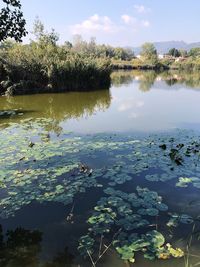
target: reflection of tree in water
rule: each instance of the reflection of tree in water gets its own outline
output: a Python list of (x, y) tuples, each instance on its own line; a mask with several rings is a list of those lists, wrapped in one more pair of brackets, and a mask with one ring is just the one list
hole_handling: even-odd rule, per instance
[(68, 252), (68, 248), (66, 247), (64, 251), (65, 252), (60, 253), (56, 256), (55, 257), (52, 261), (52, 262), (45, 263), (42, 267), (69, 267), (73, 265), (73, 259), (74, 257)]
[(38, 262), (38, 254), (40, 253), (41, 249), (40, 244), (42, 240), (42, 233), (38, 231), (32, 231), (26, 230), (22, 228), (18, 228), (15, 230), (11, 230), (7, 231), (6, 235), (7, 237), (6, 241), (4, 241), (2, 231), (2, 226), (0, 230), (1, 234), (1, 252), (0, 256), (1, 266), (4, 267), (10, 266), (12, 267), (17, 266), (15, 267), (22, 266), (37, 266)]
[(173, 78), (166, 79), (165, 81), (168, 86), (172, 86), (176, 84), (178, 81), (178, 80), (172, 77)]
[(168, 86), (172, 86), (176, 84), (184, 84), (189, 87), (194, 88), (200, 88), (200, 73), (198, 72), (194, 72), (178, 71), (174, 70), (161, 72), (151, 71), (143, 71), (137, 70), (129, 71), (125, 70), (127, 71), (119, 71), (113, 72), (111, 76), (112, 78), (112, 82), (113, 86), (118, 87), (131, 84), (136, 79), (139, 83), (139, 89), (144, 92), (149, 91), (155, 82), (156, 80), (165, 81)]
[(76, 92), (61, 94), (53, 94), (31, 95), (12, 97), (5, 97), (0, 100), (0, 110), (6, 110), (10, 111), (19, 110), (23, 113), (23, 116), (19, 116), (16, 114), (12, 115), (8, 118), (4, 118), (3, 122), (14, 121), (16, 122), (21, 120), (23, 118), (40, 118), (53, 119), (55, 123), (54, 128), (58, 126), (61, 121), (68, 119), (73, 119), (90, 116), (94, 113), (98, 111), (103, 111), (109, 108), (111, 102), (111, 98), (109, 90), (97, 90), (99, 91), (87, 92)]
[(139, 89), (144, 92), (149, 91), (149, 90), (154, 83), (157, 76), (157, 73), (154, 71), (141, 71), (135, 70), (133, 71), (117, 71), (112, 73), (112, 83), (115, 87), (119, 87), (122, 85), (127, 85), (131, 84), (134, 80), (138, 80), (139, 82)]
[(116, 86), (114, 87), (119, 87), (122, 85), (127, 85), (131, 84), (134, 80), (138, 80), (139, 82), (139, 89), (144, 92), (149, 91), (149, 90), (152, 86), (153, 85), (158, 74), (154, 71), (144, 71), (135, 70), (131, 71), (119, 71), (113, 72), (111, 76), (112, 80), (112, 85)]
[(120, 87), (122, 85), (128, 85), (132, 83), (134, 78), (134, 72), (130, 71), (116, 71), (112, 73), (111, 76), (112, 85), (116, 87)]
[(2, 227), (0, 225), (0, 266), (3, 267), (39, 267), (37, 266), (46, 267), (59, 267), (72, 266), (74, 257), (69, 253), (67, 247), (64, 252), (59, 254), (50, 262), (40, 264), (39, 258), (39, 254), (41, 250), (42, 233), (36, 230), (30, 231), (32, 230), (26, 230), (22, 228), (16, 228), (15, 230), (11, 230), (7, 231), (6, 236), (7, 237), (5, 241), (4, 240)]
[(139, 87), (140, 90), (144, 92), (149, 91), (154, 84), (158, 74), (154, 71), (146, 71), (146, 73), (145, 71), (141, 77)]
[(200, 89), (200, 73), (198, 72), (194, 72), (176, 71), (172, 71), (168, 72), (166, 77), (165, 80), (168, 85), (180, 84), (184, 84), (189, 87), (194, 88)]

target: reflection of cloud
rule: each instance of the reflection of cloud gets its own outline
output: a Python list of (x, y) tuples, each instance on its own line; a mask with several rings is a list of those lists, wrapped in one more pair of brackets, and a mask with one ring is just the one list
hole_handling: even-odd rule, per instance
[(130, 120), (131, 119), (135, 119), (138, 118), (139, 115), (137, 113), (133, 112), (129, 115)]
[(112, 102), (114, 102), (118, 103), (122, 100), (120, 98), (116, 96), (112, 96)]
[(142, 101), (138, 101), (137, 103), (137, 107), (143, 107), (144, 106), (144, 102)]
[(128, 110), (132, 108), (132, 104), (128, 103), (124, 103), (120, 105), (118, 109), (120, 111), (124, 111)]
[(139, 101), (132, 98), (130, 99), (126, 99), (128, 100), (120, 101), (122, 102), (119, 106), (118, 111), (122, 112), (125, 111), (130, 110), (135, 108), (139, 108), (143, 106), (144, 106), (144, 102), (143, 101)]
[(142, 80), (141, 79), (141, 76), (135, 76), (135, 80), (138, 81)]

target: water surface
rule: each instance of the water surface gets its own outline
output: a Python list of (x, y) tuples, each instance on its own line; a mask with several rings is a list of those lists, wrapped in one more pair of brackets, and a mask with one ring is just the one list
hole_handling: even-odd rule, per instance
[[(136, 267), (167, 266), (196, 266), (200, 260), (199, 248), (200, 180), (200, 165), (199, 158), (200, 138), (198, 133), (200, 120), (199, 113), (200, 75), (196, 73), (163, 73), (130, 71), (112, 73), (112, 87), (108, 90), (99, 90), (92, 92), (5, 97), (0, 97), (0, 160), (1, 164), (0, 177), (0, 223), (2, 227), (0, 262), (2, 267), (29, 266), (53, 267), (76, 266), (92, 266), (91, 258), (95, 261), (108, 246), (106, 252), (95, 266), (127, 266), (117, 252), (117, 248), (150, 236), (152, 243), (135, 253)], [(83, 249), (76, 250), (81, 244), (80, 237), (88, 236), (95, 241), (91, 249), (91, 254), (86, 253), (86, 258), (80, 255)], [(176, 258), (166, 252), (168, 242), (175, 249), (179, 248), (185, 253), (184, 257)], [(109, 218), (108, 223), (104, 220), (99, 224), (96, 216), (105, 216), (106, 211)], [(163, 244), (158, 245), (153, 239), (159, 238), (161, 234), (164, 239)], [(156, 256), (162, 258), (151, 261), (143, 258), (143, 254), (149, 257)], [(137, 237), (132, 236), (132, 240), (127, 239), (134, 233), (138, 233)], [(114, 212), (112, 216), (109, 215), (110, 209)], [(105, 233), (104, 229), (109, 229), (110, 233)], [(112, 239), (116, 243), (110, 246)]]
[(18, 117), (14, 116), (2, 118), (0, 122), (14, 121), (18, 121), (22, 118), (50, 118), (55, 120), (55, 124), (59, 125), (65, 129), (75, 132), (87, 133), (106, 132), (121, 131), (119, 132), (134, 131), (141, 131), (146, 132), (167, 130), (177, 128), (182, 128), (199, 129), (200, 123), (199, 113), (200, 109), (199, 103), (200, 79), (198, 73), (187, 74), (183, 73), (165, 73), (157, 74), (154, 72), (145, 72), (127, 71), (125, 72), (114, 72), (112, 75), (113, 86), (108, 90), (100, 90), (92, 92), (57, 94), (49, 94), (9, 97), (11, 98), (2, 97), (0, 100), (0, 110), (12, 110), (17, 109), (19, 113)]

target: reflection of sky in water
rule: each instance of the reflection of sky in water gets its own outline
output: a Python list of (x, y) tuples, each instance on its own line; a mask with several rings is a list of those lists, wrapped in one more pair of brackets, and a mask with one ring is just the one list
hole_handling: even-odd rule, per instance
[[(161, 74), (157, 74), (154, 72), (137, 72), (116, 72), (112, 73), (112, 87), (108, 90), (100, 90), (88, 92), (75, 92), (56, 94), (48, 94), (19, 96), (7, 98), (2, 96), (0, 99), (0, 124), (10, 121), (14, 122), (18, 122), (22, 119), (31, 118), (48, 118), (55, 120), (55, 127), (62, 127), (66, 130), (84, 133), (107, 132), (128, 132), (126, 131), (139, 132), (162, 131), (177, 128), (185, 128), (200, 129), (200, 119), (199, 115), (200, 111), (199, 101), (200, 91), (200, 75), (197, 73), (187, 74), (170, 74), (165, 72)], [(7, 118), (2, 116), (1, 112), (6, 110), (12, 113), (16, 108), (19, 113)]]
[(111, 88), (111, 96), (112, 98), (110, 108), (104, 111), (96, 111), (92, 116), (75, 120), (75, 119), (63, 122), (62, 125), (65, 129), (81, 132), (93, 132), (116, 131), (146, 131), (163, 130), (177, 128), (199, 128), (200, 123), (200, 119), (199, 115), (200, 111), (199, 99), (200, 95), (198, 91), (191, 90), (183, 85), (179, 86), (175, 85), (170, 87), (160, 80), (156, 82), (149, 91), (145, 92), (139, 90), (139, 82), (133, 81), (131, 84), (124, 86)]

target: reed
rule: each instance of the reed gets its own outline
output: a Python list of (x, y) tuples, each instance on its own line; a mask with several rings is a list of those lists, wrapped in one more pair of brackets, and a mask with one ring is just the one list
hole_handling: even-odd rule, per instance
[(70, 52), (61, 47), (49, 44), (44, 47), (36, 42), (33, 42), (29, 45), (16, 44), (12, 47), (5, 51), (1, 51), (0, 58), (1, 63), (0, 68), (1, 92), (9, 94), (26, 94), (52, 92), (70, 91), (74, 90), (79, 91), (105, 88), (109, 88), (110, 84), (110, 75), (111, 71), (110, 62), (108, 59), (101, 59), (90, 56), (88, 57), (75, 52)]

